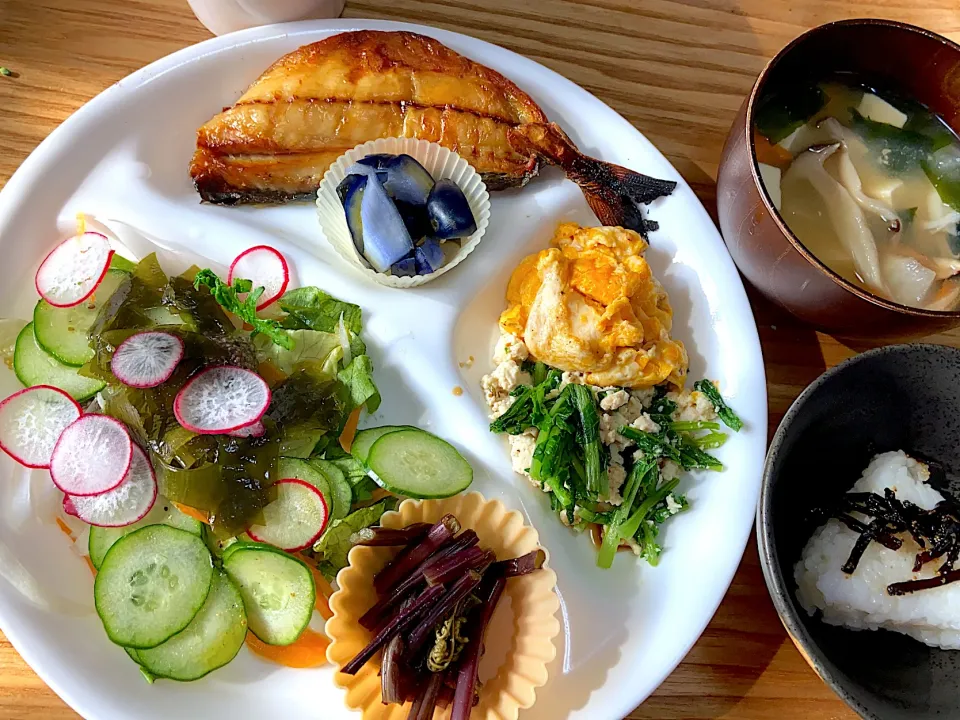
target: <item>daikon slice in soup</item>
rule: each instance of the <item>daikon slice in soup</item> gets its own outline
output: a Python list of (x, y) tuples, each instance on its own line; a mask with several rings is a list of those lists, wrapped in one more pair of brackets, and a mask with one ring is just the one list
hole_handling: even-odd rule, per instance
[(842, 76), (761, 96), (755, 114), (754, 140), (762, 183), (781, 217), (804, 246), (835, 273), (874, 294), (903, 305), (930, 310), (950, 311), (960, 308), (960, 139), (939, 117), (920, 104)]

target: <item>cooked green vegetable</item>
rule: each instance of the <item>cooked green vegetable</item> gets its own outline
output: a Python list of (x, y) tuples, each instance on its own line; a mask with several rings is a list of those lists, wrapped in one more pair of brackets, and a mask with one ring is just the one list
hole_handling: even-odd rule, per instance
[(791, 84), (788, 91), (765, 93), (758, 103), (755, 113), (756, 128), (773, 143), (777, 143), (788, 136), (812, 117), (825, 105), (827, 98), (823, 90), (816, 84)]
[[(293, 350), (294, 342), (284, 330), (279, 321), (261, 318), (257, 314), (257, 303), (264, 290), (264, 287), (252, 288), (252, 282), (245, 279), (235, 279), (232, 285), (227, 285), (211, 269), (204, 269), (197, 273), (194, 280), (194, 288), (207, 287), (216, 301), (226, 310), (234, 314), (253, 328), (253, 332), (265, 335), (278, 345), (288, 350)], [(243, 293), (248, 293), (242, 301), (238, 296)]]
[(630, 472), (624, 484), (623, 501), (615, 510), (609, 523), (606, 527), (597, 560), (597, 565), (602, 568), (610, 568), (622, 538), (633, 536), (624, 533), (622, 527), (626, 521), (642, 484), (650, 481), (649, 477), (659, 475), (655, 460), (646, 459), (636, 462)]
[(713, 405), (718, 415), (725, 425), (737, 432), (743, 427), (743, 423), (733, 410), (727, 405), (716, 386), (708, 379), (702, 379), (694, 384), (694, 389), (705, 395)]
[(602, 445), (599, 432), (599, 416), (594, 395), (585, 385), (571, 385), (573, 403), (579, 414), (585, 474), (587, 492), (597, 496), (606, 492), (608, 485), (607, 473), (602, 464)]

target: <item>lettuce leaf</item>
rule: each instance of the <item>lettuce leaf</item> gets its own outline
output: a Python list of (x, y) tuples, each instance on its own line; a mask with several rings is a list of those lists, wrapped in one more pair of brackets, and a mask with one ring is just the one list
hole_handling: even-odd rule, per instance
[(314, 546), (314, 550), (320, 561), (317, 568), (328, 578), (332, 579), (338, 571), (347, 565), (347, 555), (352, 546), (350, 539), (351, 534), (363, 528), (376, 524), (384, 513), (394, 508), (397, 502), (395, 498), (387, 498), (373, 505), (359, 509), (339, 520), (334, 520)]
[(359, 355), (351, 360), (350, 364), (339, 372), (337, 376), (348, 390), (354, 407), (366, 406), (368, 413), (375, 413), (381, 403), (381, 397), (373, 378), (373, 367), (368, 355)]
[(359, 306), (335, 298), (314, 286), (306, 286), (288, 292), (278, 301), (281, 309), (290, 314), (283, 322), (284, 327), (291, 329), (309, 329), (330, 333), (336, 332), (341, 314), (343, 315), (345, 327), (355, 334), (359, 334), (362, 328), (362, 312)]
[(305, 363), (309, 363), (311, 372), (332, 379), (336, 376), (343, 353), (342, 347), (336, 334), (311, 330), (280, 330), (290, 341), (291, 348), (282, 347), (269, 338), (260, 335), (254, 339), (260, 361), (269, 361), (286, 376), (291, 374)]

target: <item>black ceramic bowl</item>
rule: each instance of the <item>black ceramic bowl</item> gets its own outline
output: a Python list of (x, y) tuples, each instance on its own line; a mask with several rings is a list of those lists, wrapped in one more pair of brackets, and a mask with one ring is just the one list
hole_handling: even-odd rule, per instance
[(786, 630), (811, 666), (850, 706), (864, 717), (891, 720), (911, 718), (960, 718), (960, 651), (936, 650), (903, 635), (886, 631), (855, 631), (828, 625), (807, 614), (796, 601), (793, 567), (818, 524), (813, 510), (830, 504), (853, 485), (875, 453), (901, 449), (916, 457), (938, 461), (944, 469), (942, 480), (955, 497), (960, 493), (960, 350), (934, 345), (911, 344), (884, 347), (858, 356), (824, 373), (799, 396), (782, 421), (767, 455), (757, 521), (758, 544), (767, 585)]

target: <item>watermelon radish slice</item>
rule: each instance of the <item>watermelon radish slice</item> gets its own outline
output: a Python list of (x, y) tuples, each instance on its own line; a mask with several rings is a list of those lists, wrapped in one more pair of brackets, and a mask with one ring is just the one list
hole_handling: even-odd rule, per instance
[(215, 366), (203, 370), (188, 381), (178, 393), (174, 401), (173, 408), (176, 419), (186, 429), (199, 434), (224, 434), (245, 428), (258, 422), (269, 407), (271, 396), (269, 386), (260, 376), (249, 370), (233, 366)]
[(231, 286), (235, 278), (251, 280), (253, 288), (264, 287), (264, 291), (259, 299), (257, 310), (264, 309), (284, 294), (289, 282), (289, 270), (286, 260), (280, 252), (266, 245), (261, 245), (250, 248), (239, 255), (230, 266), (227, 281)]
[(325, 530), (329, 516), (327, 504), (321, 492), (314, 486), (300, 479), (289, 478), (279, 480), (274, 484), (278, 492), (277, 499), (266, 506), (263, 510), (265, 524), (251, 526), (247, 532), (255, 541), (269, 543), (289, 552), (302, 550), (311, 546)]
[(257, 437), (262, 437), (266, 432), (266, 428), (262, 421), (258, 421), (251, 425), (227, 433), (227, 435), (238, 438)]
[(116, 350), (111, 361), (111, 371), (125, 385), (136, 388), (148, 388), (158, 386), (170, 378), (184, 354), (184, 344), (180, 338), (170, 333), (157, 331), (147, 331), (132, 335), (121, 343)]
[(131, 524), (143, 518), (154, 505), (157, 495), (157, 482), (152, 466), (145, 452), (134, 443), (130, 467), (122, 482), (112, 490), (92, 496), (65, 496), (64, 503), (65, 511), (92, 525), (104, 527), (118, 527)]
[(58, 307), (71, 307), (79, 304), (91, 296), (106, 274), (114, 252), (107, 237), (97, 232), (86, 232), (64, 241), (50, 252), (40, 265), (35, 278), (35, 285), (38, 292), (49, 304)]
[(46, 385), (38, 385), (17, 392), (0, 403), (0, 447), (16, 461), (29, 468), (48, 468), (53, 450), (63, 430), (82, 415), (81, 406), (66, 393), (58, 388)]
[(133, 443), (124, 425), (111, 417), (98, 414), (89, 414), (82, 416), (64, 429), (53, 450), (50, 465), (51, 478), (58, 488), (69, 495), (82, 496), (94, 495), (114, 489), (122, 482), (130, 467), (133, 454)]

